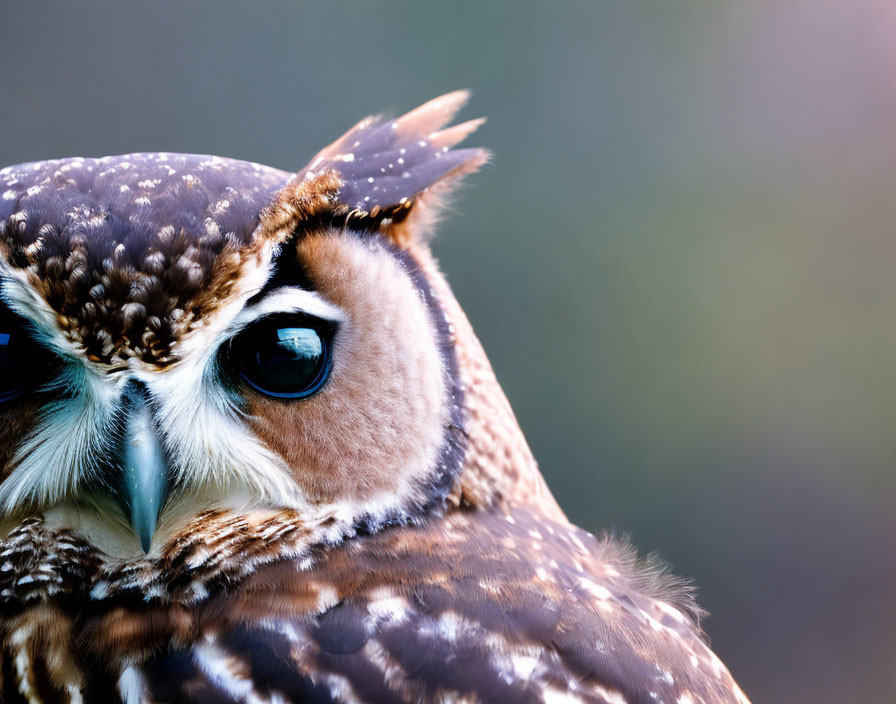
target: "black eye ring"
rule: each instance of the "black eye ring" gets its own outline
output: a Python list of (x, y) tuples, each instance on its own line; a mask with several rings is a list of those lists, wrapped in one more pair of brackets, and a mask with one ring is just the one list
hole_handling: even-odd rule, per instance
[(269, 397), (287, 400), (306, 399), (318, 393), (326, 384), (332, 368), (332, 342), (335, 331), (335, 323), (297, 313), (273, 315), (254, 323), (234, 337), (227, 346), (227, 363), (239, 379), (255, 391)]

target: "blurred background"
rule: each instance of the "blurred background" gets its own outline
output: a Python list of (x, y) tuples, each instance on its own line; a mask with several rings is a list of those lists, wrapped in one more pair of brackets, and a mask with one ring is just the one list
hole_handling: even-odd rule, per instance
[(7, 3), (0, 26), (0, 59), (6, 83), (0, 119), (0, 163), (145, 150), (204, 152), (258, 161), (293, 170), (363, 115), (379, 110), (403, 111), (447, 90), (469, 86), (476, 94), (464, 117), (487, 115), (490, 121), (471, 141), (494, 149), (494, 164), (472, 180), (439, 233), (437, 252), (495, 367), (550, 484), (572, 519), (594, 532), (611, 527), (629, 532), (642, 552), (657, 551), (698, 584), (713, 646), (755, 702), (880, 702), (896, 700), (896, 431), (896, 275), (896, 40), (896, 7), (887, 0), (792, 0), (639, 2), (339, 2), (82, 2)]

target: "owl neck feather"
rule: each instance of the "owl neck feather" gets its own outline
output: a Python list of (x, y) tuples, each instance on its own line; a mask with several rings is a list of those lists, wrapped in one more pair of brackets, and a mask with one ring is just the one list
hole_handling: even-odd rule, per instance
[(463, 423), (466, 445), (463, 464), (448, 499), (453, 505), (468, 508), (489, 509), (535, 502), (546, 515), (563, 520), (564, 515), (549, 491), (506, 397), (497, 380), (485, 353), (470, 324), (427, 248), (421, 246), (415, 248), (414, 254), (425, 274), (450, 323), (463, 397)]

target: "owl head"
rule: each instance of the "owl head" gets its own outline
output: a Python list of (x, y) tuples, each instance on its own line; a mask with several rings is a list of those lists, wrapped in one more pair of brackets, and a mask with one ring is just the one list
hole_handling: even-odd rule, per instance
[(250, 163), (214, 157), (161, 153), (38, 162), (0, 170), (0, 516), (11, 526), (35, 514), (51, 525), (77, 531), (108, 553), (125, 557), (164, 549), (202, 511), (288, 511), (329, 539), (420, 518), (446, 504), (489, 503), (516, 493), (545, 493), (531, 456), (477, 341), (431, 256), (427, 239), (445, 196), (459, 177), (479, 168), (489, 157), (483, 149), (451, 149), (480, 125), (479, 119), (446, 128), (468, 96), (459, 91), (432, 101), (397, 119), (365, 118), (294, 174)]

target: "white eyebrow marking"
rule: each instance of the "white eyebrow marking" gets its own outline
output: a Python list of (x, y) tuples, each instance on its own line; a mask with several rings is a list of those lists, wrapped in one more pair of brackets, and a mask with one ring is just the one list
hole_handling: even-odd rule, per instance
[(327, 301), (316, 292), (296, 287), (284, 286), (271, 291), (258, 302), (245, 308), (233, 319), (228, 327), (230, 332), (241, 329), (253, 321), (271, 314), (288, 312), (301, 312), (313, 317), (333, 322), (340, 322), (347, 319), (347, 315), (342, 309)]

